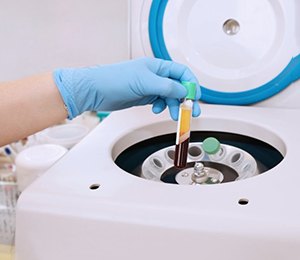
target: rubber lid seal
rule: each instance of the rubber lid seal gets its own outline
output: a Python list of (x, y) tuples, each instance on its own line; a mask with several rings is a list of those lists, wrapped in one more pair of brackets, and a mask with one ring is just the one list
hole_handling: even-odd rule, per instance
[(203, 142), (202, 147), (207, 154), (212, 154), (210, 155), (217, 153), (220, 149), (220, 143), (217, 139), (213, 137), (208, 137), (210, 138), (206, 138)]
[(186, 88), (188, 92), (186, 96), (187, 99), (190, 99), (195, 100), (196, 96), (196, 83), (193, 82), (183, 81), (180, 83)]

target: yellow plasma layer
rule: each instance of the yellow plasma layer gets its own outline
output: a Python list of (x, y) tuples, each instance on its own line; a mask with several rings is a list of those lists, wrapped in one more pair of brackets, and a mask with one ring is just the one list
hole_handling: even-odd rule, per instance
[(180, 137), (186, 134), (187, 133), (189, 133), (190, 129), (191, 113), (191, 109), (187, 109), (183, 108), (181, 110), (180, 127), (179, 133)]

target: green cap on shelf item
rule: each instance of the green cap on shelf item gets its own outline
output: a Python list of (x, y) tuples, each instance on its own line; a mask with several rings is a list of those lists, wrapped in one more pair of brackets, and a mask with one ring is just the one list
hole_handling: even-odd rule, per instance
[(183, 81), (180, 83), (186, 88), (188, 92), (186, 96), (187, 99), (190, 99), (195, 100), (196, 96), (196, 83), (193, 82)]
[(210, 138), (206, 138), (203, 142), (202, 147), (207, 154), (212, 154), (210, 155), (217, 153), (220, 149), (220, 143), (217, 139), (213, 137), (208, 137)]
[(104, 111), (103, 111), (99, 111), (98, 110), (97, 115), (101, 122), (102, 121), (110, 114), (110, 112)]

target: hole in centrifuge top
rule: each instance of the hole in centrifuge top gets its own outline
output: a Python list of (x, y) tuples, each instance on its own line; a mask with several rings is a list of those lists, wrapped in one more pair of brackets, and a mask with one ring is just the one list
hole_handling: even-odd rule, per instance
[(247, 205), (249, 202), (249, 200), (245, 198), (240, 199), (238, 202), (240, 205)]
[(100, 186), (100, 184), (92, 184), (92, 186), (91, 184), (89, 188), (92, 190), (95, 190), (99, 188)]

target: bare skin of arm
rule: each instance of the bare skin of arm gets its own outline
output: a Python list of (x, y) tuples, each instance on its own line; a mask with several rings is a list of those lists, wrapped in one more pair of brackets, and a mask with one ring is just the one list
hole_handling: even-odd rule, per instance
[(0, 147), (11, 142), (19, 140), (48, 127), (63, 121), (67, 116), (67, 112), (59, 92), (53, 80), (52, 73), (47, 73), (31, 77), (15, 81), (0, 83)]

